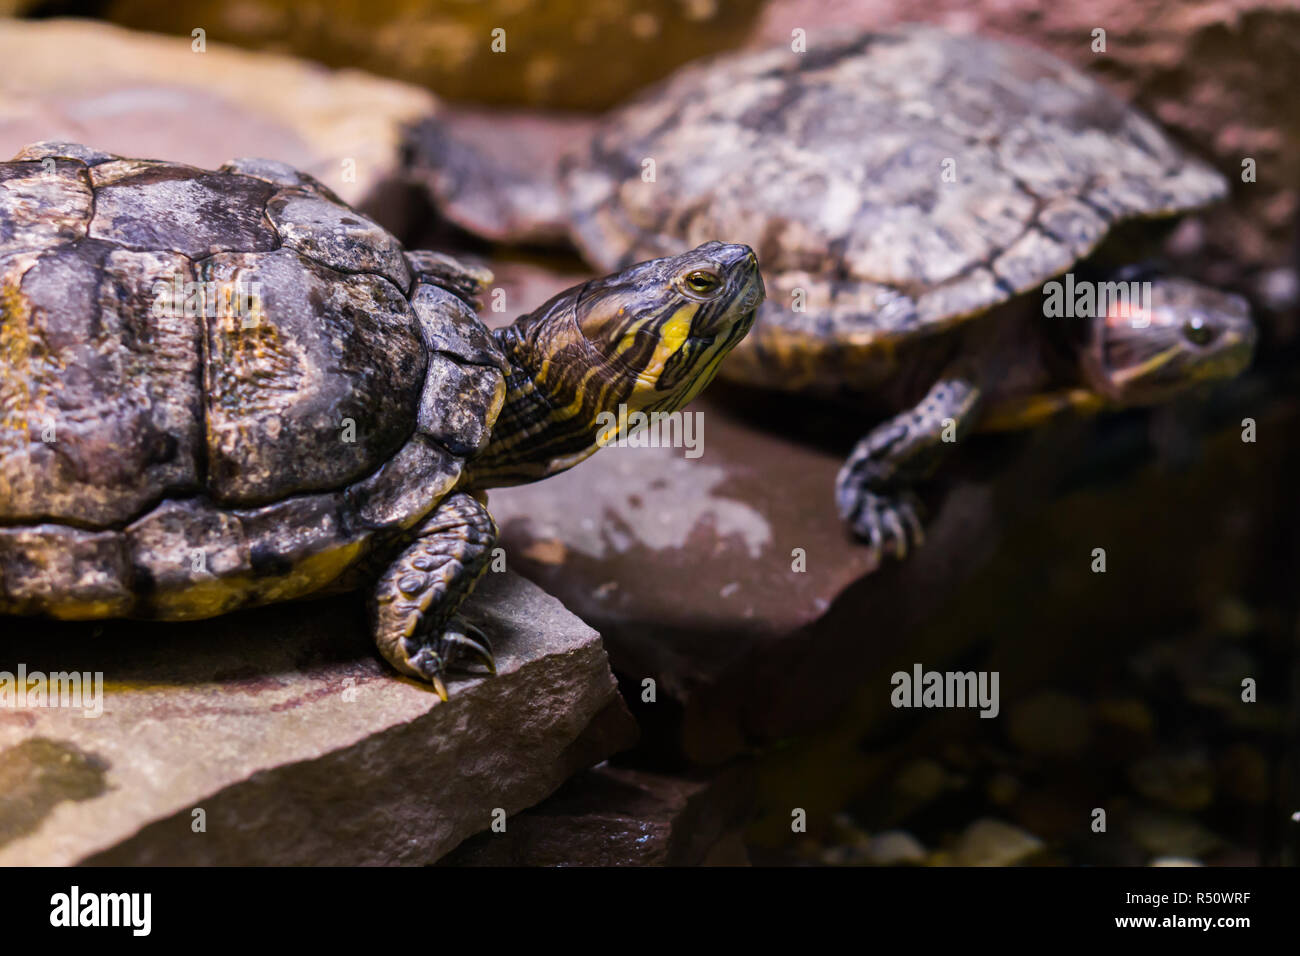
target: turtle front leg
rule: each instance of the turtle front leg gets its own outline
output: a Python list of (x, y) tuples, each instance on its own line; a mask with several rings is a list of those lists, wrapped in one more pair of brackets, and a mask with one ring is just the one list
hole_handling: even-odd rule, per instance
[(486, 569), (498, 530), (484, 505), (467, 493), (454, 493), (415, 531), (415, 538), (382, 574), (372, 595), (371, 610), (374, 638), (382, 655), (400, 672), (433, 683), (443, 701), (448, 698), (441, 678), (448, 668), (464, 662), (479, 662), (495, 674), (495, 660), (485, 634), (460, 619), (456, 612)]
[(900, 560), (924, 541), (918, 501), (910, 486), (930, 475), (956, 439), (969, 432), (975, 421), (981, 392), (970, 375), (952, 374), (941, 377), (917, 406), (875, 427), (857, 444), (837, 476), (835, 495), (839, 513), (856, 535), (867, 543), (878, 563), (889, 547)]

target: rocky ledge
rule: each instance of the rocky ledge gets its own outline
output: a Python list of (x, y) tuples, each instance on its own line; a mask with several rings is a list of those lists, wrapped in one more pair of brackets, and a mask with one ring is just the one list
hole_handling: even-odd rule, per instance
[(544, 799), (575, 773), (632, 744), (636, 731), (617, 691), (599, 636), (537, 587), (509, 573), (486, 575), (465, 614), (494, 638), (500, 676), (452, 680), (447, 704), (423, 685), (397, 677), (377, 659), (366, 636), (364, 607), (356, 596), (268, 608), (195, 624), (112, 622), (78, 625), (6, 619), (0, 656), (0, 680), (39, 674), (73, 670), (101, 675), (102, 697), (87, 694), (83, 707), (0, 706), (0, 864), (420, 864), (434, 861), (471, 835)]

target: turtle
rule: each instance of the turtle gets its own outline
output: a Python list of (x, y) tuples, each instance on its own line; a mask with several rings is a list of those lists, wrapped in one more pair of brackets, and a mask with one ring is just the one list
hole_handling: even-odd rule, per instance
[(77, 620), (124, 618), (187, 620), (217, 616), (245, 607), (367, 587), (373, 637), (382, 656), (401, 674), (430, 683), (445, 701), (447, 669), (496, 668), (489, 638), (458, 616), (458, 608), (489, 564), (497, 533), (483, 489), (543, 479), (571, 467), (616, 439), (633, 415), (610, 416), (613, 409), (670, 414), (697, 396), (750, 327), (765, 290), (753, 250), (712, 240), (689, 252), (640, 263), (562, 292), (512, 324), (490, 332), (475, 311), (492, 274), (437, 251), (412, 251), (313, 178), (275, 160), (237, 159), (213, 171), (167, 161), (127, 159), (76, 143), (44, 142), (26, 148), (0, 167), (0, 613)]
[(862, 418), (863, 435), (838, 473), (833, 496), (839, 515), (875, 555), (903, 557), (924, 538), (916, 489), (971, 431), (1029, 428), (1067, 414), (1160, 403), (1203, 382), (1233, 377), (1249, 364), (1256, 335), (1245, 300), (1169, 272), (1155, 257), (1177, 219), (1225, 196), (1224, 177), (1174, 144), (1152, 121), (1073, 68), (1037, 50), (924, 25), (851, 33), (796, 49), (788, 47), (727, 54), (691, 65), (577, 132), (556, 160), (524, 145), (487, 157), (469, 121), (438, 117), (410, 131), (410, 170), (447, 221), (492, 240), (543, 243), (563, 236), (597, 269), (688, 248), (701, 237), (722, 232), (754, 247), (763, 261), (769, 294), (751, 333), (724, 362), (719, 377), (745, 385), (834, 399)]

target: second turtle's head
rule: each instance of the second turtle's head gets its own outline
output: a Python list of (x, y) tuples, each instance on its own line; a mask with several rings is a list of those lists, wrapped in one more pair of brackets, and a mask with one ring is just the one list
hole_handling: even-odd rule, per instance
[(1108, 285), (1136, 287), (1137, 294), (1116, 297), (1092, 319), (1089, 338), (1082, 355), (1084, 372), (1091, 385), (1103, 396), (1121, 405), (1154, 405), (1203, 382), (1233, 378), (1249, 366), (1257, 336), (1245, 300), (1186, 279), (1158, 278), (1146, 282), (1112, 283)]
[(697, 396), (711, 381), (728, 352), (746, 335), (766, 294), (755, 255), (748, 246), (711, 241), (685, 254), (644, 262), (562, 292), (540, 308), (495, 334), (511, 366), (505, 403), (492, 430), (490, 445), (472, 465), (466, 483), (482, 487), (529, 482), (566, 469), (622, 436), (645, 415), (676, 412)]

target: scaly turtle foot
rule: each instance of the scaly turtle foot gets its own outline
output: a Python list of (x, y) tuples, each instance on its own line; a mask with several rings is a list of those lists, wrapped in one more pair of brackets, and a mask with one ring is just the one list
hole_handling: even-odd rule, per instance
[(908, 491), (892, 495), (882, 495), (858, 488), (856, 494), (840, 496), (841, 515), (856, 535), (865, 542), (879, 564), (886, 552), (891, 550), (899, 560), (905, 559), (910, 549), (924, 544), (924, 533), (919, 516), (920, 506), (915, 496)]

